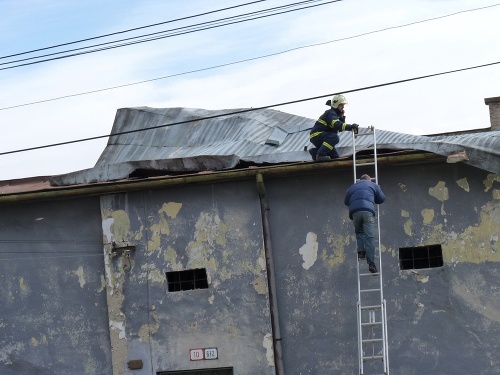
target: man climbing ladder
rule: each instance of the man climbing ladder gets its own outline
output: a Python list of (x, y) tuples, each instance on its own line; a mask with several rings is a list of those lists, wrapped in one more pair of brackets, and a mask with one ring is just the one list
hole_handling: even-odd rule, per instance
[[(353, 155), (354, 187), (358, 184), (365, 185), (361, 188), (352, 189), (351, 194), (346, 193), (346, 204), (356, 200), (356, 196), (362, 200), (368, 197), (368, 201), (373, 201), (373, 206), (363, 204), (359, 205), (353, 204), (354, 208), (352, 214), (350, 205), (350, 215), (364, 216), (358, 219), (361, 223), (361, 228), (356, 228), (356, 237), (365, 242), (362, 246), (357, 242), (358, 257), (357, 268), (358, 292), (357, 312), (358, 332), (359, 375), (389, 375), (386, 302), (383, 296), (382, 265), (380, 250), (381, 243), (380, 236), (379, 206), (374, 205), (384, 202), (385, 197), (378, 186), (377, 150), (375, 129), (371, 127), (361, 131), (357, 134), (353, 133)], [(366, 236), (358, 236), (358, 230), (369, 231), (370, 225), (365, 228), (363, 221), (369, 219), (376, 221), (377, 245), (373, 247), (374, 254), (368, 254), (371, 250), (370, 246), (366, 247)], [(356, 140), (363, 139), (360, 143), (365, 150), (373, 147), (373, 161), (365, 161), (358, 163), (356, 159)], [(360, 272), (360, 262), (364, 260), (362, 250), (365, 250), (370, 273)], [(369, 166), (373, 166), (374, 172), (371, 177), (366, 174), (362, 174), (361, 181), (358, 180), (358, 169), (365, 169)], [(378, 270), (374, 265), (378, 257)], [(374, 142), (366, 141), (371, 136)], [(364, 214), (357, 214), (357, 212), (364, 212)], [(368, 238), (374, 236), (369, 233)], [(374, 228), (374, 222), (370, 227)]]

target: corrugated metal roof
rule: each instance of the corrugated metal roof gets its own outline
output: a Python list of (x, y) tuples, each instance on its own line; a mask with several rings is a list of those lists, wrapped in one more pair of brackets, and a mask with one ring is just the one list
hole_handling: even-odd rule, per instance
[[(167, 171), (200, 171), (232, 169), (241, 161), (259, 164), (311, 161), (310, 154), (303, 148), (312, 146), (309, 142), (309, 130), (314, 124), (315, 120), (294, 115), (271, 109), (252, 110), (242, 109), (211, 110), (184, 108), (159, 108), (141, 107), (118, 109), (111, 134), (149, 129), (154, 126), (158, 128), (110, 137), (107, 145), (94, 168), (53, 177), (50, 181), (55, 185), (70, 185), (126, 179), (137, 169)], [(432, 136), (419, 136), (381, 130), (376, 130), (378, 149), (426, 151), (446, 156), (465, 151), (465, 162), (493, 173), (500, 172), (500, 131)], [(340, 141), (336, 148), (341, 156), (352, 155), (352, 132), (340, 133)], [(362, 128), (356, 143), (357, 150), (369, 149), (373, 143), (373, 137), (360, 135), (370, 131)], [(179, 122), (185, 123), (168, 126), (160, 126)]]

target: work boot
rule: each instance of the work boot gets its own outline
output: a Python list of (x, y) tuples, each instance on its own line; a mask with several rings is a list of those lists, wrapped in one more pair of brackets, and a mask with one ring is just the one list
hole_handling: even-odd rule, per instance
[(374, 263), (372, 262), (370, 263), (369, 264), (369, 272), (373, 273), (377, 273), (378, 272), (376, 267)]
[(359, 251), (358, 254), (358, 259), (365, 259), (366, 257), (366, 252), (364, 251)]
[(312, 158), (312, 160), (316, 160), (317, 153), (318, 149), (316, 148), (312, 148), (308, 150)]
[(317, 155), (315, 160), (318, 161), (327, 161), (331, 160), (330, 156), (324, 155)]

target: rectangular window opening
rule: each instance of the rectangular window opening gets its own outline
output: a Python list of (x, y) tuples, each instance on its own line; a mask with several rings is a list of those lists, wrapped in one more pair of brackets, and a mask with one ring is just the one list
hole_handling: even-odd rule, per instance
[(440, 244), (432, 245), (416, 247), (399, 248), (399, 258), (400, 270), (435, 268), (443, 266), (442, 248)]
[(176, 271), (166, 272), (167, 283), (169, 292), (174, 292), (190, 290), (199, 289), (208, 289), (208, 282), (207, 278), (206, 269), (202, 269), (196, 269), (180, 271)]

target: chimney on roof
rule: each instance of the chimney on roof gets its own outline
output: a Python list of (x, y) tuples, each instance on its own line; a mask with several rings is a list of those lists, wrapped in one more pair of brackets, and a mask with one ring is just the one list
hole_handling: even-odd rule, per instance
[(490, 116), (491, 130), (500, 130), (500, 97), (493, 97), (489, 98), (484, 98), (485, 104), (489, 106)]

